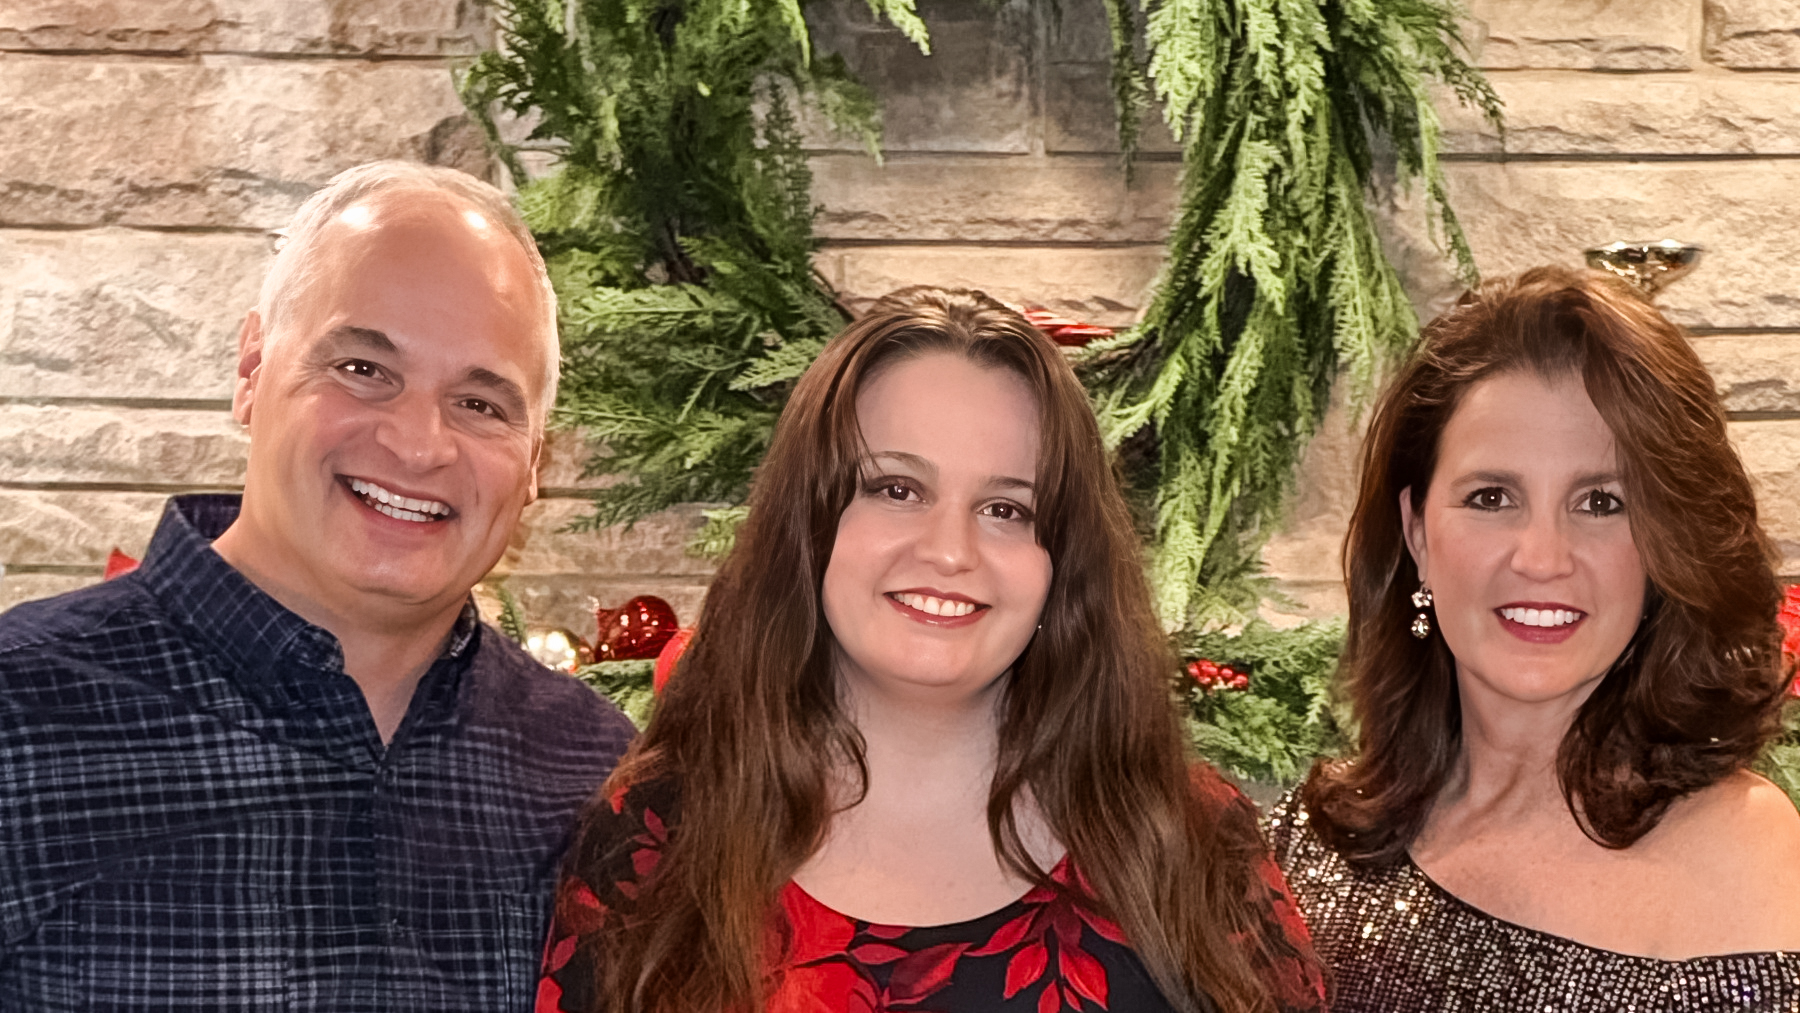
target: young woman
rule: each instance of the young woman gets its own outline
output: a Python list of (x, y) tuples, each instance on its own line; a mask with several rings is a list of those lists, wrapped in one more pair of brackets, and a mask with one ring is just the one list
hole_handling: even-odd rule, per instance
[(1335, 977), (1334, 1008), (1344, 1013), (1461, 1010), (1800, 1010), (1800, 816), (1779, 789), (1745, 769), (1775, 732), (1787, 680), (1776, 617), (1781, 600), (1749, 481), (1731, 445), (1713, 383), (1680, 331), (1626, 285), (1601, 275), (1545, 267), (1486, 288), (1429, 327), (1422, 346), (1380, 402), (1365, 443), (1361, 492), (1344, 551), (1352, 616), (1341, 673), (1361, 729), (1355, 761), (1325, 764), (1271, 818), (1276, 850)]
[(791, 1011), (1318, 1010), (1323, 989), (1306, 933), (1259, 838), (1249, 802), (1185, 753), (1171, 700), (1172, 663), (1153, 618), (1132, 527), (1082, 389), (1056, 348), (1021, 317), (977, 293), (916, 289), (890, 296), (834, 340), (798, 384), (755, 482), (749, 515), (709, 594), (696, 634), (643, 736), (586, 818), (559, 893), (539, 1011)]

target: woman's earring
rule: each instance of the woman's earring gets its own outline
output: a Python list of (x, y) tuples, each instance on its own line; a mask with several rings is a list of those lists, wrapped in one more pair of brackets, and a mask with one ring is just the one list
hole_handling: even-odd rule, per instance
[(1429, 636), (1432, 628), (1430, 619), (1425, 610), (1433, 606), (1433, 597), (1431, 591), (1422, 583), (1419, 589), (1411, 595), (1411, 601), (1414, 607), (1420, 610), (1419, 614), (1411, 622), (1410, 631), (1415, 638), (1423, 640)]

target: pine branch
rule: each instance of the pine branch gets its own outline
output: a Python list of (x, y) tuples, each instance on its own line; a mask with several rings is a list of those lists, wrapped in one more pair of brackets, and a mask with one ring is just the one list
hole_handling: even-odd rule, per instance
[[(741, 503), (792, 384), (847, 318), (813, 267), (815, 208), (795, 103), (807, 104), (878, 151), (879, 125), (873, 100), (836, 56), (815, 57), (800, 0), (590, 0), (567, 6), (557, 0), (505, 0), (500, 5), (503, 46), (481, 56), (460, 80), (462, 95), (518, 178), (524, 179), (517, 150), (499, 143), (498, 113), (534, 119), (531, 141), (555, 143), (562, 162), (555, 173), (521, 187), (520, 205), (544, 253), (561, 303), (564, 367), (556, 423), (581, 428), (590, 443), (586, 475), (618, 479), (594, 495), (594, 510), (578, 527), (628, 523), (681, 502)], [(924, 48), (926, 32), (910, 0), (871, 0), (871, 8)]]
[[(1153, 522), (1150, 563), (1162, 619), (1172, 629), (1209, 621), (1223, 602), (1255, 599), (1230, 588), (1254, 573), (1262, 542), (1278, 523), (1301, 451), (1322, 416), (1334, 379), (1343, 373), (1357, 396), (1414, 338), (1418, 324), (1395, 271), (1382, 253), (1365, 200), (1375, 178), (1377, 139), (1394, 152), (1402, 180), (1423, 180), (1429, 204), (1464, 277), (1474, 279), (1473, 259), (1447, 202), (1430, 81), (1442, 81), (1497, 122), (1499, 100), (1463, 56), (1454, 7), (1442, 0), (1139, 0), (1145, 12), (1149, 76), (1170, 130), (1184, 142), (1184, 176), (1166, 264), (1141, 324), (1128, 333), (1084, 352), (1080, 361), (1110, 446), (1150, 445), (1129, 485), (1149, 492), (1145, 507)], [(1108, 1), (1120, 74), (1124, 17)]]

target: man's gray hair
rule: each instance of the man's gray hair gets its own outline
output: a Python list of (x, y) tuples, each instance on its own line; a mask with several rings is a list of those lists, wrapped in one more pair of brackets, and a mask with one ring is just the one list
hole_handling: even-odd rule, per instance
[(541, 326), (548, 343), (544, 411), (554, 402), (559, 377), (560, 348), (557, 336), (557, 301), (542, 258), (529, 229), (507, 196), (494, 186), (453, 168), (395, 160), (383, 160), (356, 166), (339, 173), (304, 202), (285, 231), (286, 238), (262, 284), (258, 308), (265, 337), (271, 333), (296, 296), (312, 279), (320, 233), (344, 211), (375, 195), (387, 193), (435, 193), (448, 195), (465, 203), (513, 237), (528, 256), (541, 290), (546, 317)]

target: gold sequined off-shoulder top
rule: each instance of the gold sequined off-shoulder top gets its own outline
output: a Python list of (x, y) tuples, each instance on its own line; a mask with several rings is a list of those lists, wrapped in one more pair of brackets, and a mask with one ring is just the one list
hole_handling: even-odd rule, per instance
[(1355, 868), (1317, 837), (1295, 792), (1282, 799), (1266, 819), (1271, 846), (1308, 923), (1333, 985), (1333, 1013), (1490, 1013), (1504, 1010), (1537, 1013), (1740, 1013), (1800, 1013), (1800, 952), (1743, 953), (1672, 961), (1621, 954), (1503, 921), (1464, 903), (1430, 879), (1410, 859), (1378, 869)]

